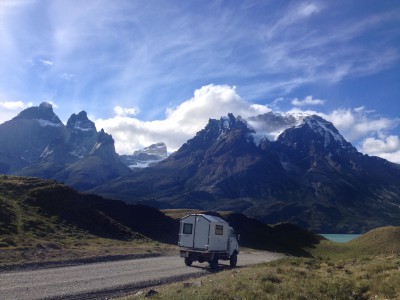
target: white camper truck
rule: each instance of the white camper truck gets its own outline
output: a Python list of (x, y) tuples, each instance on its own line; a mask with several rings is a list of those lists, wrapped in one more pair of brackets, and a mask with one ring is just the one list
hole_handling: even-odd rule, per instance
[(217, 268), (219, 259), (226, 260), (230, 260), (230, 266), (235, 267), (237, 263), (237, 257), (239, 250), (238, 239), (232, 227), (224, 220), (216, 216), (201, 214), (191, 214), (181, 219), (180, 224), (179, 240), (178, 245), (180, 248), (180, 256), (184, 257), (186, 266), (190, 266), (192, 262), (197, 261), (201, 263), (206, 261), (209, 262), (211, 268)]

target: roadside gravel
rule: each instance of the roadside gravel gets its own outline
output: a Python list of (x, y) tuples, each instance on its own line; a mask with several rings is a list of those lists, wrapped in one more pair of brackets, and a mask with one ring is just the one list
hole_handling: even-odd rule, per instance
[[(0, 294), (2, 299), (102, 299), (113, 296), (123, 295), (134, 290), (185, 279), (191, 277), (197, 277), (211, 272), (207, 264), (194, 263), (192, 267), (186, 267), (180, 257), (176, 256), (155, 257), (93, 263), (80, 265), (32, 270), (1, 272), (0, 277)], [(275, 252), (256, 252), (240, 253), (238, 259), (238, 267), (275, 260), (284, 256)], [(228, 269), (229, 262), (220, 261), (220, 269)]]

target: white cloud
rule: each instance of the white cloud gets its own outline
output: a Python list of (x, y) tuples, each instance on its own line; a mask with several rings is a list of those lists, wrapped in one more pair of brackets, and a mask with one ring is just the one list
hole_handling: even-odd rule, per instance
[(321, 10), (322, 9), (316, 5), (318, 4), (312, 3), (301, 3), (296, 5), (289, 8), (285, 13), (283, 17), (278, 20), (271, 26), (266, 30), (266, 37), (269, 39), (273, 38), (276, 35), (302, 20), (307, 18)]
[(75, 74), (67, 73), (63, 73), (62, 75), (61, 73), (61, 78), (62, 78), (69, 81), (74, 79), (75, 78)]
[(104, 128), (105, 131), (112, 134), (116, 142), (116, 149), (119, 154), (131, 154), (135, 150), (157, 142), (162, 141), (166, 143), (169, 151), (175, 151), (185, 142), (196, 134), (200, 130), (204, 128), (210, 118), (219, 118), (230, 113), (247, 117), (272, 111), (267, 106), (259, 105), (250, 103), (241, 98), (236, 92), (236, 88), (224, 85), (208, 85), (194, 91), (194, 97), (184, 102), (176, 107), (169, 108), (166, 112), (166, 118), (162, 120), (148, 121), (142, 121), (136, 118), (119, 115), (120, 109), (116, 110), (117, 116), (107, 119), (99, 119), (95, 121), (97, 129)]
[(115, 108), (114, 106), (114, 113), (118, 116), (133, 116), (137, 115), (138, 111), (138, 109), (134, 108), (124, 108), (120, 106), (116, 106)]
[(59, 108), (59, 106), (52, 100), (45, 100), (41, 102), (46, 102), (50, 104), (51, 104), (52, 108), (55, 109)]
[(40, 61), (43, 65), (51, 67), (54, 64), (53, 61), (43, 59), (39, 59), (39, 63)]
[(302, 100), (296, 98), (291, 101), (292, 105), (297, 106), (317, 105), (323, 105), (325, 102), (325, 100), (318, 99), (314, 99), (312, 95), (308, 96)]
[(21, 101), (0, 101), (0, 106), (2, 109), (11, 110), (17, 110), (22, 109), (28, 106)]
[(4, 122), (9, 120), (16, 116), (20, 111), (28, 107), (32, 106), (32, 103), (25, 103), (22, 101), (0, 101), (0, 124), (4, 123)]
[(337, 109), (339, 110), (335, 110), (329, 114), (330, 115), (326, 117), (336, 126), (339, 131), (352, 129), (352, 128), (356, 122), (357, 116), (356, 118), (355, 113), (358, 113), (358, 111), (353, 111), (350, 109)]
[(366, 153), (371, 153), (373, 154), (385, 152), (390, 153), (400, 151), (400, 140), (398, 136), (390, 135), (382, 140), (373, 138), (368, 138), (364, 140), (362, 145), (362, 149), (364, 149)]
[(362, 152), (367, 154), (381, 157), (396, 163), (400, 163), (400, 137), (393, 135), (388, 136), (382, 139), (370, 138), (365, 139), (362, 143), (361, 150)]
[(376, 136), (380, 137), (384, 136), (399, 124), (400, 119), (391, 119), (380, 116), (381, 115), (372, 114), (372, 111), (368, 111), (357, 109), (341, 109), (335, 110), (328, 115), (325, 115), (325, 118), (333, 123), (346, 139), (350, 141), (356, 141), (367, 137)]

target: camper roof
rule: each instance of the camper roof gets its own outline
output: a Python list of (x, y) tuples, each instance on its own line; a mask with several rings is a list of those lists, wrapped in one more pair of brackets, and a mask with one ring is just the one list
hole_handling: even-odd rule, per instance
[(215, 216), (204, 214), (192, 214), (185, 216), (183, 219), (187, 218), (185, 217), (194, 216), (201, 216), (205, 218), (211, 222), (227, 223), (226, 221), (221, 218), (217, 216)]

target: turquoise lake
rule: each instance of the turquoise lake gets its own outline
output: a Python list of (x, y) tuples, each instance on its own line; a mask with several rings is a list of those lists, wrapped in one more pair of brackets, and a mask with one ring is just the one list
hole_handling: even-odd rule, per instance
[(326, 237), (325, 238), (335, 242), (339, 242), (342, 243), (347, 242), (355, 238), (360, 236), (362, 234), (319, 234), (324, 237)]

